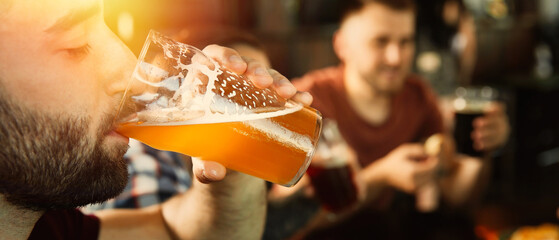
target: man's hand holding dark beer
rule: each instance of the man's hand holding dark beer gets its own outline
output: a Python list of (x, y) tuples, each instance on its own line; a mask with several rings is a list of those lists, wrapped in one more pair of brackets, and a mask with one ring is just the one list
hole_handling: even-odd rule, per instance
[(507, 115), (505, 111), (505, 105), (502, 103), (491, 103), (485, 110), (484, 115), (475, 119), (473, 123), (474, 129), (471, 135), (474, 142), (474, 149), (481, 151), (487, 151), (494, 150), (504, 145), (509, 137), (510, 127)]

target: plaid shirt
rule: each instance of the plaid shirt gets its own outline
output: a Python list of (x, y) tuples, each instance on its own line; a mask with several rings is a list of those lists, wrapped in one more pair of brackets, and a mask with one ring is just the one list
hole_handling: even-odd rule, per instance
[(191, 185), (191, 178), (179, 154), (171, 152), (156, 150), (133, 139), (130, 139), (130, 148), (124, 156), (128, 164), (129, 179), (126, 187), (122, 193), (115, 198), (99, 204), (89, 205), (81, 209), (86, 213), (90, 213), (97, 210), (117, 208), (140, 208), (163, 202), (174, 195), (178, 193), (186, 191)]

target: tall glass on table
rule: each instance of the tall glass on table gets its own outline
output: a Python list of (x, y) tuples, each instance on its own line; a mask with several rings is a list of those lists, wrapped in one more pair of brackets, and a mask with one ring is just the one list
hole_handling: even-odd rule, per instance
[(218, 162), (228, 168), (286, 186), (291, 186), (298, 182), (310, 163), (321, 131), (322, 117), (318, 111), (281, 97), (274, 90), (257, 88), (247, 78), (226, 69), (194, 47), (177, 42), (154, 31), (151, 31), (140, 55), (139, 60), (121, 104), (117, 119), (119, 133), (138, 140), (157, 149), (177, 152), (205, 160)]
[(358, 202), (358, 191), (356, 183), (354, 180), (354, 172), (351, 165), (352, 160), (356, 161), (356, 157), (341, 135), (338, 128), (337, 123), (333, 120), (326, 119), (324, 122), (324, 127), (318, 144), (317, 151), (307, 171), (309, 177), (317, 198), (321, 203), (324, 209), (333, 213), (338, 213), (351, 208)]
[(474, 143), (472, 137), (472, 133), (474, 129), (473, 123), (475, 119), (484, 115), (486, 110), (490, 104), (496, 103), (498, 96), (498, 91), (491, 87), (485, 86), (476, 87), (473, 86), (469, 87), (460, 87), (455, 90), (455, 97), (452, 103), (455, 115), (454, 129), (453, 133), (456, 144), (456, 148), (457, 152), (471, 156), (483, 156), (484, 152), (474, 148)]

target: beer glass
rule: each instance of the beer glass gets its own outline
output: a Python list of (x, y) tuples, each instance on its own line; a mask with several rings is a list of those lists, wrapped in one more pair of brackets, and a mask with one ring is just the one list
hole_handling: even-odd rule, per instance
[(245, 76), (237, 74), (223, 67), (196, 48), (173, 40), (152, 30), (149, 34), (122, 101), (117, 118), (117, 132), (125, 136), (136, 139), (156, 149), (178, 152), (205, 160), (218, 162), (230, 169), (245, 173), (280, 185), (291, 186), (298, 182), (310, 163), (321, 130), (322, 120), (320, 113), (313, 109), (283, 98), (271, 89), (259, 89)]
[(357, 187), (353, 179), (353, 172), (348, 159), (353, 156), (352, 153), (339, 132), (336, 124), (333, 120), (324, 121), (324, 128), (317, 147), (317, 152), (307, 171), (309, 177), (317, 198), (321, 203), (325, 210), (332, 212), (339, 212), (350, 207), (357, 202)]
[(474, 119), (484, 115), (484, 112), (490, 103), (496, 101), (498, 93), (496, 89), (486, 86), (481, 87), (460, 87), (455, 90), (455, 97), (452, 103), (455, 114), (455, 122), (453, 135), (456, 143), (456, 148), (457, 152), (473, 156), (482, 156), (483, 152), (475, 149), (473, 145), (473, 140), (471, 136), (473, 129), (474, 131), (473, 124)]

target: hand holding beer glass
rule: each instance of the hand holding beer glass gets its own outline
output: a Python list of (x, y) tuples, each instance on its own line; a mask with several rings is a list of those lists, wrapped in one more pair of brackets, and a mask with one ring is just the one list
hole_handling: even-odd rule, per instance
[[(474, 142), (472, 134), (474, 130), (474, 120), (485, 115), (485, 113), (490, 105), (496, 103), (498, 92), (493, 88), (485, 86), (486, 87), (460, 87), (455, 90), (455, 98), (452, 103), (455, 114), (454, 130), (453, 133), (456, 144), (456, 149), (458, 153), (479, 157), (483, 155), (485, 151), (474, 147)], [(500, 126), (492, 126), (496, 128)]]
[(137, 139), (157, 149), (178, 152), (205, 160), (218, 162), (228, 168), (286, 186), (293, 186), (306, 171), (312, 157), (320, 133), (322, 121), (321, 115), (315, 110), (279, 96), (274, 90), (257, 88), (245, 76), (237, 74), (222, 67), (214, 60), (206, 56), (199, 50), (191, 46), (174, 41), (154, 31), (151, 31), (140, 55), (139, 61), (123, 98), (117, 118), (119, 126), (117, 131), (125, 136)]

